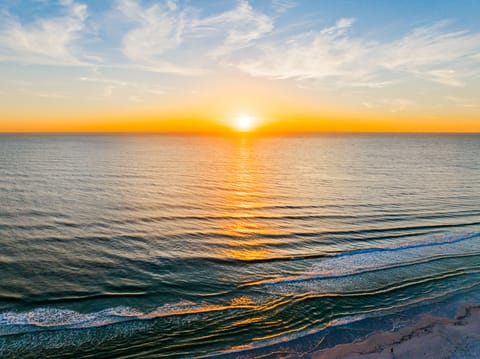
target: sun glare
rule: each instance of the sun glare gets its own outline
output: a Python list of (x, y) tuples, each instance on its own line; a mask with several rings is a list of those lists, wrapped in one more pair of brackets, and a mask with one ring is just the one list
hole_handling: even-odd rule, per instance
[(253, 128), (255, 123), (255, 119), (253, 116), (247, 115), (240, 115), (235, 118), (234, 122), (234, 126), (237, 131), (246, 132), (251, 131)]

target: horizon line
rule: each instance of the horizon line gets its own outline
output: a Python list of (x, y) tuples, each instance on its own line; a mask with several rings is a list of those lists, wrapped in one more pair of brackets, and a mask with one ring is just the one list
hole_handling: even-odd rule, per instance
[(282, 137), (297, 136), (320, 135), (333, 135), (338, 134), (353, 135), (357, 134), (372, 135), (378, 134), (405, 135), (458, 135), (480, 135), (480, 131), (390, 131), (301, 131), (283, 132), (279, 131), (265, 132), (256, 132), (258, 131), (246, 132), (229, 131), (221, 132), (213, 132), (167, 131), (0, 131), (0, 136), (5, 135), (153, 135), (190, 136), (227, 137)]

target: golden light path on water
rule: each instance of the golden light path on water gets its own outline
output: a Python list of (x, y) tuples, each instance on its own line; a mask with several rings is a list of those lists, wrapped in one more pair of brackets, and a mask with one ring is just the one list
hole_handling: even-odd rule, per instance
[(271, 258), (273, 253), (266, 248), (269, 244), (277, 244), (277, 239), (265, 238), (259, 238), (259, 236), (280, 235), (282, 232), (264, 224), (258, 221), (257, 216), (265, 214), (260, 212), (267, 205), (262, 199), (263, 185), (255, 154), (254, 141), (248, 134), (243, 134), (238, 138), (234, 148), (235, 153), (232, 157), (231, 168), (227, 171), (228, 175), (225, 185), (227, 190), (224, 199), (224, 207), (228, 212), (221, 214), (230, 219), (217, 231), (229, 240), (223, 239), (221, 244), (227, 248), (220, 254), (222, 257), (241, 260), (259, 260)]

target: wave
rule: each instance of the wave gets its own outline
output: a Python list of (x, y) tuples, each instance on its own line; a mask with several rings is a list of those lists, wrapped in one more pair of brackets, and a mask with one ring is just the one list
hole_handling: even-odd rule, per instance
[(403, 268), (413, 267), (417, 265), (431, 263), (441, 260), (448, 259), (471, 257), (480, 256), (480, 252), (476, 252), (472, 253), (455, 255), (443, 255), (428, 257), (423, 260), (412, 261), (401, 264), (394, 264), (387, 266), (381, 266), (377, 268), (358, 270), (343, 274), (335, 274), (311, 273), (303, 275), (270, 280), (270, 279), (253, 282), (245, 284), (246, 287), (260, 285), (273, 285), (285, 283), (298, 283), (318, 280), (337, 279), (359, 276), (365, 274), (380, 272), (385, 270)]
[[(232, 309), (250, 309), (254, 306), (249, 303), (234, 303), (225, 306), (198, 304), (186, 301), (173, 304), (166, 304), (148, 312), (143, 312), (131, 307), (119, 306), (91, 313), (82, 313), (72, 310), (44, 307), (21, 313), (13, 312), (0, 313), (0, 337), (44, 331), (52, 332), (64, 330), (73, 330), (95, 328), (135, 321), (148, 321), (164, 317), (208, 313)], [(223, 357), (224, 355), (235, 356), (241, 353), (252, 352), (259, 349), (272, 347), (280, 343), (287, 343), (297, 339), (320, 334), (326, 331), (368, 319), (381, 318), (401, 312), (420, 304), (425, 305), (432, 303), (439, 299), (463, 292), (470, 291), (478, 287), (478, 283), (415, 298), (388, 306), (380, 306), (373, 309), (364, 308), (351, 315), (337, 317), (326, 322), (302, 329), (281, 332), (268, 338), (257, 338), (254, 342), (207, 355), (203, 357)], [(46, 343), (35, 343), (36, 346), (50, 344)], [(9, 348), (0, 346), (0, 352)], [(140, 330), (146, 329), (140, 326)], [(196, 319), (202, 321), (201, 317)]]
[[(305, 221), (312, 220), (358, 220), (360, 219), (366, 222), (386, 222), (400, 219), (405, 220), (409, 220), (413, 219), (417, 220), (438, 219), (452, 219), (464, 217), (478, 217), (480, 212), (476, 211), (467, 211), (464, 213), (458, 213), (454, 215), (438, 214), (410, 215), (410, 216), (394, 214), (370, 215), (364, 215), (360, 218), (357, 216), (349, 214), (262, 214), (263, 208), (251, 208), (252, 212), (247, 215), (243, 214), (239, 215), (235, 214), (211, 215), (207, 214), (203, 215), (173, 215), (151, 216), (145, 216), (128, 219), (116, 220), (110, 220), (111, 223), (133, 224), (142, 223), (154, 223), (166, 221), (208, 221), (229, 220), (244, 219), (276, 221), (287, 220), (301, 220)], [(478, 224), (477, 221), (472, 224)]]
[[(25, 312), (11, 311), (0, 313), (0, 338), (5, 341), (16, 341), (15, 335), (32, 333), (32, 337), (21, 337), (28, 341), (42, 331), (47, 336), (57, 333), (59, 337), (76, 330), (105, 327), (110, 333), (124, 331), (146, 331), (157, 322), (163, 328), (163, 317), (168, 322), (195, 324), (202, 327), (210, 325), (216, 328), (214, 332), (202, 333), (197, 335), (208, 335), (213, 342), (218, 339), (217, 334), (232, 338), (246, 328), (237, 323), (247, 323), (252, 318), (282, 318), (281, 326), (272, 326), (244, 347), (237, 347), (211, 355), (222, 357), (226, 355), (234, 357), (242, 352), (268, 347), (313, 335), (318, 335), (340, 326), (374, 318), (380, 318), (441, 300), (446, 297), (477, 290), (480, 270), (480, 233), (464, 233), (430, 237), (419, 239), (406, 238), (398, 243), (388, 243), (384, 246), (323, 255), (302, 265), (302, 272), (295, 276), (270, 278), (262, 281), (239, 283), (223, 295), (200, 302), (181, 301), (176, 303), (162, 305), (152, 309), (142, 309), (132, 306), (116, 306), (93, 312), (84, 312), (64, 308), (71, 305), (75, 308), (76, 297), (66, 298), (68, 303), (61, 304), (62, 300), (35, 304), (42, 306)], [(251, 294), (251, 300), (232, 300), (231, 297), (246, 294)], [(301, 316), (289, 315), (291, 308), (302, 308)], [(85, 336), (97, 335), (89, 330), (82, 330)], [(323, 311), (319, 307), (331, 309), (332, 315)], [(111, 295), (121, 297), (123, 293), (111, 293)], [(77, 298), (79, 302), (92, 298)], [(130, 293), (135, 296), (143, 293)]]
[(0, 313), (0, 336), (4, 336), (38, 331), (42, 330), (81, 329), (104, 326), (128, 321), (139, 320), (150, 320), (163, 317), (188, 315), (193, 314), (208, 313), (233, 309), (244, 309), (251, 308), (252, 304), (239, 302), (223, 305), (201, 304), (185, 301), (172, 304), (165, 304), (151, 311), (141, 311), (131, 307), (123, 306), (119, 306), (91, 313), (83, 313), (72, 310), (49, 307), (45, 307), (37, 308), (27, 312), (8, 312)]
[(244, 283), (242, 286), (249, 287), (263, 286), (270, 293), (297, 293), (304, 291), (312, 291), (322, 293), (343, 293), (351, 291), (371, 290), (373, 283), (400, 282), (407, 280), (411, 283), (415, 284), (427, 277), (437, 278), (465, 273), (474, 273), (480, 269), (480, 234), (473, 234), (453, 235), (438, 237), (432, 237), (419, 241), (392, 244), (388, 247), (380, 247), (349, 251), (320, 257), (312, 265), (309, 271), (296, 275), (284, 277), (277, 277)]
[(415, 242), (410, 244), (403, 244), (399, 243), (394, 246), (386, 247), (380, 247), (357, 250), (346, 252), (339, 253), (334, 256), (338, 256), (336, 257), (355, 255), (367, 253), (380, 252), (390, 251), (391, 252), (417, 248), (428, 247), (432, 247), (439, 246), (447, 244), (452, 244), (469, 240), (475, 239), (480, 237), (480, 233), (474, 233), (472, 234), (454, 235), (439, 237), (442, 239), (434, 238), (430, 238), (426, 240), (420, 241)]
[[(388, 247), (380, 247), (321, 256), (312, 266), (310, 271), (296, 276), (282, 277), (238, 284), (238, 289), (255, 286), (286, 286), (316, 281), (331, 281), (331, 286), (324, 282), (316, 293), (323, 295), (348, 295), (356, 292), (365, 294), (369, 292), (375, 294), (380, 290), (394, 289), (400, 285), (414, 285), (422, 282), (463, 275), (477, 273), (479, 268), (476, 262), (471, 265), (458, 266), (456, 262), (447, 262), (480, 256), (480, 233), (432, 237), (419, 241), (407, 243), (392, 244)], [(151, 311), (145, 312), (126, 307), (116, 307), (93, 314), (83, 314), (64, 309), (50, 308), (40, 308), (24, 313), (7, 312), (0, 314), (0, 333), (16, 332), (14, 327), (25, 326), (56, 328), (60, 327), (77, 328), (110, 324), (119, 321), (137, 319), (150, 319), (165, 316), (191, 314), (232, 309), (252, 308), (252, 304), (197, 304), (190, 302), (182, 302), (175, 304), (166, 304)], [(398, 270), (398, 280), (373, 290), (369, 276), (387, 272), (393, 281)], [(339, 281), (355, 277), (365, 276), (366, 280), (345, 281), (346, 286)], [(433, 268), (431, 264), (448, 263), (445, 267)], [(405, 277), (406, 270), (413, 274)], [(142, 293), (132, 293), (129, 295), (142, 295)], [(77, 298), (66, 298), (73, 302)], [(359, 290), (363, 285), (367, 287), (363, 290)], [(120, 292), (114, 296), (123, 296)], [(335, 287), (337, 291), (330, 291)], [(316, 288), (309, 286), (310, 290)]]
[[(214, 263), (226, 265), (238, 265), (274, 262), (311, 260), (319, 259), (319, 265), (324, 266), (329, 263), (324, 260), (329, 259), (331, 261), (335, 258), (364, 255), (370, 254), (375, 255), (374, 262), (378, 263), (380, 253), (399, 252), (410, 249), (430, 248), (453, 244), (470, 240), (480, 239), (480, 233), (467, 233), (451, 235), (436, 236), (432, 235), (419, 240), (410, 240), (415, 237), (424, 237), (425, 233), (415, 233), (411, 234), (395, 236), (375, 237), (367, 239), (363, 239), (358, 245), (363, 245), (367, 242), (371, 241), (376, 242), (393, 238), (399, 242), (387, 241), (385, 245), (367, 248), (355, 249), (339, 252), (326, 252), (324, 247), (321, 251), (298, 253), (275, 254), (273, 251), (270, 255), (263, 258), (238, 258), (223, 256), (219, 256), (214, 253), (210, 255), (192, 255), (177, 257), (165, 255), (161, 256), (157, 256), (152, 260), (145, 261), (138, 258), (132, 259), (125, 257), (121, 259), (129, 262), (133, 265), (139, 265), (142, 261), (146, 265), (160, 265), (164, 264), (175, 265), (204, 265), (207, 263)], [(145, 237), (138, 235), (120, 235), (116, 237), (119, 241), (140, 242), (146, 242)], [(108, 238), (108, 236), (89, 237), (85, 236), (76, 236), (75, 241), (96, 241), (103, 243), (101, 240)], [(296, 234), (280, 236), (289, 240), (282, 244), (279, 241), (279, 246), (289, 246), (293, 244), (293, 240), (298, 238)], [(62, 241), (62, 238), (54, 237), (48, 237), (43, 240), (43, 243)], [(206, 237), (204, 238), (212, 237), (214, 233), (206, 233), (198, 234), (199, 238)], [(321, 244), (338, 244), (332, 238), (326, 242), (322, 241)], [(321, 268), (313, 268), (311, 272), (319, 272)], [(335, 268), (346, 267), (335, 264)], [(221, 244), (225, 247), (233, 247), (227, 244)], [(409, 261), (411, 258), (404, 258), (403, 261)], [(324, 268), (323, 274), (330, 271)], [(241, 248), (241, 242), (235, 242)], [(181, 234), (177, 237), (184, 239)], [(257, 235), (259, 239), (263, 235)], [(107, 245), (111, 242), (105, 242)], [(461, 251), (465, 251), (462, 247)]]
[[(381, 326), (378, 322), (378, 318), (387, 318), (398, 313), (401, 313), (418, 305), (427, 305), (435, 302), (440, 299), (452, 296), (460, 292), (465, 292), (477, 288), (480, 284), (475, 284), (450, 290), (428, 296), (421, 297), (387, 307), (379, 307), (369, 310), (365, 310), (352, 315), (346, 316), (332, 320), (322, 325), (306, 329), (291, 333), (284, 333), (268, 339), (256, 341), (245, 345), (236, 346), (232, 348), (218, 352), (202, 356), (201, 358), (235, 358), (241, 355), (243, 358), (261, 358), (264, 349), (267, 357), (277, 357), (273, 355), (276, 346), (292, 342), (298, 339), (310, 337), (318, 338), (314, 347), (315, 351), (321, 349), (329, 347), (328, 343), (322, 343), (326, 337), (330, 334), (329, 331), (334, 330), (339, 327), (350, 325), (370, 319), (376, 320), (376, 324), (373, 331), (377, 331)], [(299, 356), (298, 348), (300, 345), (296, 347), (291, 347), (285, 352), (281, 352), (285, 355), (279, 357), (295, 357)], [(372, 333), (369, 331), (362, 331), (362, 337), (366, 337)], [(336, 339), (332, 337), (331, 341), (335, 343)], [(386, 331), (392, 327), (387, 327)], [(256, 355), (256, 352), (261, 355)]]
[[(321, 237), (323, 241), (327, 236), (346, 236), (355, 235), (364, 236), (374, 235), (378, 233), (395, 235), (399, 232), (411, 234), (417, 232), (422, 232), (440, 230), (452, 228), (459, 228), (480, 225), (480, 221), (476, 220), (480, 212), (469, 210), (458, 211), (451, 213), (428, 213), (410, 214), (395, 213), (391, 214), (387, 212), (383, 213), (365, 214), (360, 217), (353, 214), (335, 213), (318, 214), (314, 213), (302, 214), (289, 214), (281, 212), (277, 214), (265, 214), (262, 206), (258, 209), (254, 208), (252, 213), (239, 215), (234, 213), (214, 215), (208, 213), (194, 215), (190, 214), (154, 215), (142, 215), (142, 211), (134, 208), (124, 212), (128, 215), (121, 219), (111, 218), (88, 222), (74, 222), (69, 214), (45, 210), (25, 209), (14, 211), (1, 210), (0, 214), (5, 218), (23, 218), (27, 217), (41, 219), (48, 219), (48, 223), (20, 223), (8, 221), (0, 222), (0, 228), (8, 230), (37, 231), (50, 231), (55, 230), (59, 227), (74, 228), (109, 228), (113, 226), (138, 225), (166, 222), (207, 222), (244, 220), (273, 222), (296, 221), (305, 222), (323, 220), (345, 221), (346, 220), (370, 224), (390, 223), (389, 227), (343, 230), (295, 232), (286, 234), (276, 235), (260, 233), (254, 235), (277, 238), (296, 238), (300, 237), (311, 238)], [(236, 237), (213, 231), (187, 231), (180, 234), (185, 238)], [(410, 221), (434, 220), (435, 219), (444, 219), (453, 220), (455, 223), (449, 223), (422, 225), (409, 225)], [(468, 222), (456, 223), (460, 218), (464, 219), (469, 217), (473, 218)], [(278, 206), (277, 209), (286, 209), (297, 208), (297, 206)], [(310, 206), (314, 209), (318, 206)], [(299, 205), (298, 208), (305, 208)], [(399, 223), (406, 223), (400, 226)]]

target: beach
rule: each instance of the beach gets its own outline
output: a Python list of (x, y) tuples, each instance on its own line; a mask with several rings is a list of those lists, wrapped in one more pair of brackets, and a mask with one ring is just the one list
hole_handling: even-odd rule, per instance
[(427, 316), (420, 320), (416, 325), (402, 328), (398, 331), (377, 333), (360, 342), (338, 345), (332, 348), (326, 349), (313, 354), (312, 359), (365, 359), (440, 358), (480, 358), (480, 305), (465, 305), (460, 307), (454, 320), (443, 317), (435, 317)]

